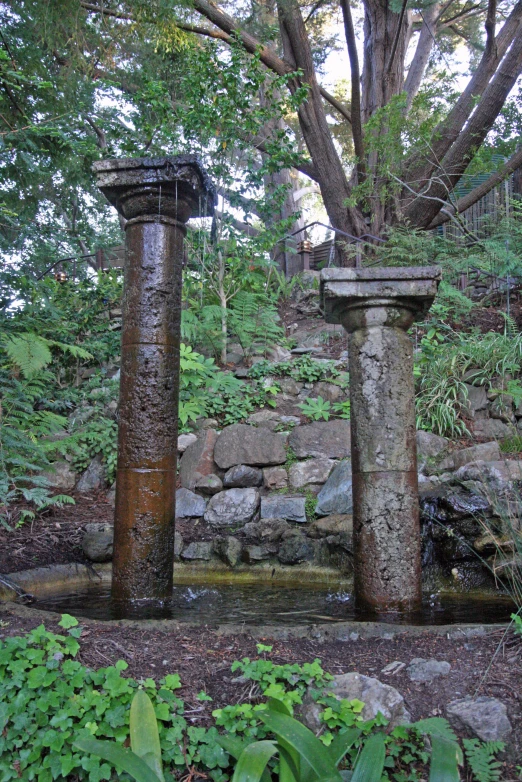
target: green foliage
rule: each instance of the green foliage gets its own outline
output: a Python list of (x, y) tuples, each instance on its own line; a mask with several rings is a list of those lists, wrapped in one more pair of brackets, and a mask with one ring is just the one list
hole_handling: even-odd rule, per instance
[(522, 333), (515, 334), (489, 332), (481, 335), (461, 334), (448, 329), (431, 328), (421, 340), (420, 349), (416, 356), (415, 373), (417, 380), (417, 427), (453, 438), (468, 432), (461, 415), (467, 394), (463, 377), (470, 369), (474, 373), (465, 380), (477, 384), (493, 384), (495, 379), (510, 375), (518, 379), (510, 381), (516, 394), (519, 383), (518, 378), (522, 361)]
[(328, 400), (324, 400), (320, 395), (316, 398), (309, 398), (297, 405), (301, 410), (303, 414), (314, 421), (317, 421), (323, 419), (328, 422), (331, 414), (331, 404)]
[(505, 438), (499, 442), (499, 447), (501, 452), (506, 453), (518, 453), (522, 452), (522, 435), (515, 435)]
[(477, 739), (464, 739), (463, 744), (466, 758), (471, 770), (473, 777), (476, 782), (496, 782), (501, 779), (502, 764), (495, 759), (495, 755), (504, 750), (505, 744), (499, 741), (494, 741), (482, 742)]
[(115, 421), (102, 415), (88, 421), (74, 436), (74, 446), (75, 454), (73, 462), (75, 469), (80, 472), (86, 469), (94, 457), (101, 455), (106, 468), (107, 479), (110, 484), (115, 480), (117, 457), (117, 439), (118, 427)]
[(84, 752), (88, 752), (110, 762), (126, 771), (138, 782), (165, 782), (163, 773), (160, 742), (157, 721), (152, 702), (146, 693), (140, 689), (135, 694), (131, 703), (129, 723), (131, 750), (125, 750), (113, 743), (103, 742), (93, 739), (81, 739), (75, 742), (74, 746)]
[(335, 367), (334, 362), (320, 362), (315, 360), (308, 355), (304, 354), (291, 361), (274, 363), (263, 361), (256, 363), (249, 371), (249, 377), (256, 379), (262, 378), (268, 376), (285, 376), (290, 377), (297, 381), (304, 382), (315, 382), (323, 380), (334, 380), (338, 378), (340, 374), (339, 370)]
[(515, 633), (522, 636), (522, 618), (519, 613), (515, 614), (512, 614), (511, 617), (513, 624)]

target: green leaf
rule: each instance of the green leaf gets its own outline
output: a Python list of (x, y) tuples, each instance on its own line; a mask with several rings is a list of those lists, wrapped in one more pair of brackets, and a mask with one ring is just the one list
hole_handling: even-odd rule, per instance
[(384, 768), (385, 752), (385, 741), (384, 734), (380, 733), (376, 733), (366, 741), (356, 763), (351, 782), (379, 782)]
[(223, 736), (220, 735), (216, 737), (216, 742), (229, 754), (237, 760), (238, 760), (244, 750), (249, 744), (248, 740), (231, 735)]
[(359, 737), (361, 733), (360, 729), (356, 728), (352, 728), (342, 733), (337, 734), (328, 748), (328, 751), (333, 762), (337, 766), (348, 751)]
[(68, 614), (63, 614), (59, 623), (58, 622), (59, 626), (65, 629), (69, 629), (78, 626), (79, 622), (76, 618)]
[(263, 740), (254, 743), (245, 748), (238, 760), (231, 782), (260, 782), (267, 764), (270, 759), (277, 751), (277, 747), (275, 743), (267, 740)]
[(456, 743), (440, 736), (432, 736), (432, 753), (430, 771), (429, 782), (459, 782), (460, 777), (458, 767), (459, 748)]
[(265, 713), (261, 711), (258, 716), (277, 737), (282, 739), (307, 762), (319, 778), (336, 780), (340, 782), (341, 778), (326, 748), (309, 729), (296, 720), (284, 714), (269, 712)]
[(131, 751), (123, 748), (113, 742), (101, 741), (94, 739), (82, 738), (74, 742), (73, 746), (83, 752), (95, 755), (105, 760), (122, 769), (133, 777), (136, 782), (161, 782), (160, 778), (157, 776), (147, 763)]
[(159, 735), (156, 717), (153, 705), (147, 694), (142, 690), (138, 690), (134, 696), (131, 706), (130, 715), (130, 738), (132, 751), (139, 757), (143, 759), (161, 781), (164, 782)]

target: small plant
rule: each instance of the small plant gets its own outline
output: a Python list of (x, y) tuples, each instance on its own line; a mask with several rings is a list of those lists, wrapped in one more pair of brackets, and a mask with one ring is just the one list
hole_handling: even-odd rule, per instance
[(323, 420), (328, 421), (331, 415), (331, 404), (328, 400), (324, 400), (320, 395), (316, 399), (310, 398), (303, 402), (297, 405), (305, 416), (306, 416), (314, 421)]
[(351, 415), (351, 407), (350, 400), (348, 399), (341, 402), (334, 403), (332, 408), (334, 412), (339, 418), (349, 420)]
[(522, 452), (522, 435), (517, 434), (510, 437), (504, 439), (500, 441), (499, 446), (501, 452), (506, 453), (518, 453)]
[(476, 782), (498, 782), (501, 778), (501, 773), (502, 765), (499, 761), (495, 760), (495, 755), (502, 751), (505, 747), (505, 743), (498, 741), (494, 741), (482, 742), (477, 739), (464, 739), (463, 743), (466, 759)]
[(95, 755), (128, 772), (136, 782), (165, 782), (163, 772), (158, 726), (152, 702), (143, 690), (138, 690), (132, 700), (130, 711), (130, 738), (131, 750), (125, 749), (114, 742), (99, 741), (93, 738), (78, 739), (72, 746), (84, 752)]

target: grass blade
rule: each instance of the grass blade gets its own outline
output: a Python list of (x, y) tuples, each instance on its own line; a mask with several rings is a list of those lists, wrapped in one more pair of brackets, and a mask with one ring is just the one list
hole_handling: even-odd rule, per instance
[(114, 742), (102, 741), (86, 738), (84, 739), (79, 739), (72, 745), (83, 752), (95, 755), (122, 769), (133, 777), (136, 782), (160, 782), (159, 778), (147, 764), (147, 763), (131, 751), (120, 746)]
[(351, 782), (379, 782), (384, 768), (385, 752), (385, 743), (384, 734), (378, 733), (372, 736), (366, 741), (357, 761), (351, 778)]
[(130, 712), (130, 739), (132, 751), (139, 757), (146, 762), (160, 780), (164, 782), (162, 766), (161, 751), (157, 721), (152, 702), (143, 690), (138, 690), (132, 700)]
[(460, 777), (458, 769), (458, 765), (459, 747), (455, 742), (439, 736), (432, 736), (432, 749), (429, 782), (459, 782)]
[(262, 778), (269, 760), (277, 751), (277, 747), (274, 742), (266, 740), (261, 740), (247, 746), (240, 756), (238, 761), (232, 778), (232, 782), (259, 782)]

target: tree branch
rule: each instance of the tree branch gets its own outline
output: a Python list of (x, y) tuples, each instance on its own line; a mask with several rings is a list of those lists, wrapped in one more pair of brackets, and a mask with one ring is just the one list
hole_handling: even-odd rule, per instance
[(351, 77), (351, 108), (352, 130), (355, 154), (357, 158), (357, 175), (358, 183), (361, 184), (365, 177), (364, 148), (364, 143), (362, 127), (361, 106), (360, 77), (360, 72), (353, 21), (350, 6), (350, 0), (341, 0), (341, 5), (344, 23), (345, 35), (350, 63)]
[(423, 21), (415, 53), (409, 68), (404, 88), (407, 94), (407, 109), (409, 110), (418, 91), (422, 82), (433, 46), (435, 42), (436, 19), (439, 12), (440, 7), (437, 3), (433, 3), (426, 11), (423, 15)]
[(485, 24), (486, 36), (486, 45), (485, 54), (490, 57), (493, 53), (495, 42), (496, 11), (497, 4), (496, 0), (488, 0), (488, 6)]
[(453, 215), (464, 212), (478, 201), (494, 188), (501, 183), (522, 165), (522, 148), (513, 154), (501, 169), (494, 173), (484, 182), (475, 188), (469, 193), (457, 201), (454, 206), (447, 206), (444, 214), (439, 214), (429, 225), (430, 230), (449, 221)]

